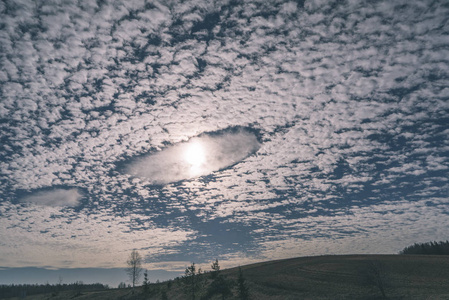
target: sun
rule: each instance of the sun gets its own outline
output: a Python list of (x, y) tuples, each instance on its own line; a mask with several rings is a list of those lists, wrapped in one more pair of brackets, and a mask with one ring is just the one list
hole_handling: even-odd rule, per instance
[(200, 172), (205, 162), (205, 153), (204, 148), (201, 143), (197, 142), (193, 142), (193, 143), (187, 145), (187, 147), (184, 154), (184, 159), (190, 166), (190, 170), (193, 176), (194, 175), (198, 175)]

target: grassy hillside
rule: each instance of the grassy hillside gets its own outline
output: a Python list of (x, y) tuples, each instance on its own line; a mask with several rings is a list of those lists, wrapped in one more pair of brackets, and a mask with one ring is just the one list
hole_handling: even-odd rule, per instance
[(371, 255), (349, 256), (326, 256), (299, 258), (269, 262), (243, 267), (244, 275), (251, 281), (250, 286), (255, 299), (382, 299), (382, 295), (378, 287), (373, 284), (370, 265), (373, 261), (383, 269), (382, 277), (385, 281), (385, 292), (388, 298), (393, 299), (449, 299), (449, 257), (445, 256)]
[[(352, 255), (348, 256), (328, 256), (306, 257), (260, 263), (241, 267), (250, 292), (251, 299), (257, 300), (272, 299), (286, 300), (291, 299), (383, 299), (379, 287), (374, 284), (376, 278), (384, 281), (382, 286), (386, 295), (389, 299), (449, 299), (449, 256), (399, 255)], [(85, 293), (77, 296), (73, 293), (68, 292), (57, 295), (41, 295), (25, 298), (34, 300), (41, 299), (61, 300), (66, 299), (95, 299), (99, 300), (108, 299), (162, 299), (162, 291), (166, 293), (168, 299), (178, 300), (188, 299), (183, 291), (183, 284), (174, 280), (171, 284), (163, 283), (151, 286), (152, 292), (149, 296), (144, 297), (140, 288), (133, 294), (130, 289), (114, 289), (106, 291)], [(221, 271), (230, 279), (236, 281), (238, 272), (236, 268)], [(234, 296), (226, 299), (236, 299)]]

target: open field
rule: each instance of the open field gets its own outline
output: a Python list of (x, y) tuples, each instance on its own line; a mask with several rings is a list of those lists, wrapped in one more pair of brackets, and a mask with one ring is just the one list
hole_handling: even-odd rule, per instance
[[(372, 274), (378, 271), (386, 296), (390, 299), (449, 299), (449, 256), (403, 255), (349, 255), (347, 256), (328, 256), (306, 257), (266, 262), (242, 266), (243, 273), (250, 291), (251, 299), (277, 299), (281, 300), (296, 299), (383, 299), (379, 286), (375, 286)], [(112, 299), (162, 299), (162, 291), (166, 292), (168, 299), (188, 299), (183, 291), (182, 283), (174, 280), (169, 287), (167, 283), (150, 286), (153, 292), (148, 296), (144, 297), (140, 288), (133, 294), (130, 289), (114, 289), (98, 292), (87, 292), (77, 296), (72, 292), (67, 292), (56, 295), (46, 295), (30, 296), (26, 298), (34, 300), (49, 299), (53, 300), (72, 299), (95, 299), (99, 300)], [(221, 271), (231, 280), (237, 280), (238, 269), (234, 268)], [(233, 296), (226, 299), (238, 299)], [(212, 299), (221, 299), (221, 297), (216, 297)]]

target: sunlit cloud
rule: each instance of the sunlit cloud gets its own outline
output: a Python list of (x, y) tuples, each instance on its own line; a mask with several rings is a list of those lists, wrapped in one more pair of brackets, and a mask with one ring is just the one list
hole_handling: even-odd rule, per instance
[[(172, 254), (177, 252), (176, 247), (196, 237), (196, 232), (192, 230), (184, 230), (168, 226), (158, 227), (150, 219), (137, 224), (132, 221), (142, 217), (137, 215), (117, 216), (111, 216), (111, 211), (106, 210), (94, 215), (90, 213), (86, 214), (81, 211), (75, 214), (69, 214), (70, 209), (63, 211), (58, 207), (49, 207), (35, 206), (19, 207), (19, 214), (14, 207), (10, 205), (11, 209), (7, 212), (3, 212), (0, 221), (0, 228), (2, 228), (2, 241), (18, 240), (14, 247), (4, 243), (0, 244), (0, 265), (6, 267), (23, 266), (48, 267), (78, 267), (82, 268), (96, 266), (107, 268), (121, 267), (126, 256), (131, 249), (136, 249), (146, 256), (161, 253), (167, 253)], [(132, 224), (134, 230), (130, 230), (130, 222)]]
[[(194, 259), (196, 263), (218, 257), (239, 265), (262, 256), (269, 259), (302, 255), (334, 253), (393, 253), (420, 237), (429, 240), (445, 239), (449, 183), (448, 104), (447, 24), (449, 8), (440, 1), (351, 1), (280, 1), (276, 6), (256, 1), (176, 1), (147, 4), (143, 1), (68, 1), (58, 2), (18, 0), (8, 3), (0, 1), (1, 41), (0, 100), (0, 237), (0, 266), (40, 265), (67, 266), (105, 266), (125, 264), (127, 252), (134, 248), (150, 253), (152, 262), (183, 264)], [(387, 201), (393, 202), (376, 212)]]
[(124, 172), (132, 176), (140, 177), (148, 179), (151, 184), (164, 184), (206, 175), (218, 170), (234, 165), (257, 151), (260, 145), (255, 134), (245, 129), (240, 129), (214, 133), (208, 133), (192, 138), (186, 142), (167, 147), (161, 151), (142, 157), (134, 159), (124, 168)]
[(52, 190), (42, 191), (36, 193), (22, 198), (20, 202), (30, 203), (38, 205), (47, 206), (65, 206), (74, 207), (78, 205), (83, 196), (78, 189), (74, 188), (72, 189), (56, 189)]

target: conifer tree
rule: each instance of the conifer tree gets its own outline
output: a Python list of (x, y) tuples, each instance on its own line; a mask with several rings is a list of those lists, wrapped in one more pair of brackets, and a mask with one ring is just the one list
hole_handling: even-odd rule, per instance
[(237, 285), (238, 298), (242, 300), (246, 300), (250, 299), (249, 296), (249, 292), (248, 287), (247, 287), (245, 278), (243, 277), (243, 273), (240, 267), (239, 268), (239, 272), (238, 276)]
[(212, 271), (210, 274), (212, 281), (209, 286), (208, 289), (207, 294), (207, 298), (211, 298), (213, 295), (217, 295), (218, 294), (222, 296), (222, 299), (224, 299), (228, 296), (231, 295), (230, 283), (220, 271), (220, 267), (218, 262), (218, 258), (211, 265)]
[(220, 271), (220, 267), (218, 261), (218, 259), (216, 259), (215, 262), (212, 263), (211, 268), (212, 269), (211, 276), (212, 279), (215, 279), (218, 275)]
[(185, 287), (185, 291), (187, 295), (190, 299), (195, 300), (197, 296), (201, 294), (202, 290), (201, 279), (200, 275), (202, 274), (201, 268), (200, 267), (197, 271), (196, 268), (195, 263), (192, 263), (192, 265), (186, 268), (184, 278)]
[(149, 292), (149, 283), (150, 283), (148, 279), (148, 272), (149, 271), (145, 270), (144, 275), (143, 286), (143, 290), (144, 294), (148, 294)]

